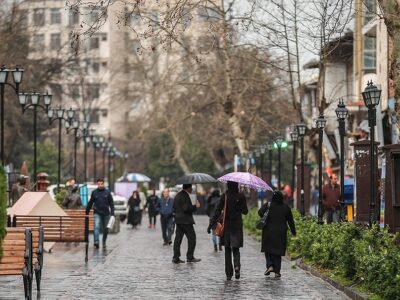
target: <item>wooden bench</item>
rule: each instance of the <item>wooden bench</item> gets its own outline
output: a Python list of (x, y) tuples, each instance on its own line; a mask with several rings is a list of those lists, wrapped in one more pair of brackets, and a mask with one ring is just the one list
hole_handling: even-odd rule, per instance
[(30, 299), (32, 291), (33, 270), (35, 275), (37, 286), (38, 297), (40, 297), (40, 290), (41, 276), (43, 265), (43, 251), (44, 233), (42, 227), (34, 228), (16, 228), (6, 227), (6, 236), (3, 242), (3, 257), (0, 262), (0, 275), (22, 275), (24, 284), (25, 298)]
[[(68, 216), (86, 216), (85, 209), (64, 209)], [(92, 209), (91, 212), (89, 214), (89, 232), (93, 232), (94, 230), (94, 212)]]
[(89, 217), (85, 215), (86, 216), (20, 216), (14, 215), (11, 222), (12, 227), (32, 227), (34, 228), (42, 226), (44, 233), (44, 242), (85, 242), (85, 262), (88, 262), (89, 224)]

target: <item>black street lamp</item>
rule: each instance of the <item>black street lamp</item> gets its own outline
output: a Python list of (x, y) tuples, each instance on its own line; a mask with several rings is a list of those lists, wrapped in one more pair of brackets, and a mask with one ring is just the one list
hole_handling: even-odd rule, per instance
[(303, 123), (299, 123), (296, 127), (298, 134), (300, 138), (301, 154), (301, 215), (304, 216), (305, 214), (305, 205), (304, 200), (305, 197), (304, 192), (305, 194), (304, 187), (305, 182), (304, 175), (304, 137), (306, 132), (307, 126)]
[(105, 178), (106, 174), (106, 155), (108, 151), (108, 142), (104, 142), (101, 144), (102, 152), (103, 150), (102, 165), (103, 165), (102, 168), (102, 177)]
[(369, 226), (371, 227), (377, 220), (377, 215), (375, 210), (376, 202), (375, 204), (376, 195), (376, 191), (375, 182), (376, 178), (375, 161), (375, 143), (374, 139), (375, 135), (374, 128), (376, 124), (376, 106), (379, 105), (381, 94), (382, 91), (375, 86), (372, 81), (368, 82), (367, 86), (362, 94), (364, 102), (368, 109), (368, 118), (370, 130), (370, 172), (371, 176), (370, 185), (370, 202), (369, 209)]
[(341, 193), (340, 200), (340, 205), (339, 218), (342, 222), (344, 219), (344, 164), (345, 160), (344, 155), (344, 138), (346, 134), (345, 129), (345, 122), (347, 118), (348, 114), (348, 110), (344, 104), (343, 99), (340, 99), (339, 102), (338, 106), (335, 111), (336, 113), (339, 124), (340, 144), (340, 189)]
[[(75, 111), (71, 108), (67, 110), (61, 107), (57, 108), (50, 108), (48, 111), (48, 115), (50, 126), (54, 121), (58, 120), (59, 124), (58, 141), (58, 176), (57, 189), (59, 193), (59, 188), (61, 180), (61, 136), (62, 120), (67, 121), (71, 123), (75, 113)], [(65, 114), (66, 112), (66, 116), (64, 116)]]
[(68, 134), (72, 129), (74, 132), (74, 150), (73, 169), (73, 175), (75, 180), (77, 180), (77, 146), (80, 136), (80, 130), (82, 130), (78, 127), (80, 126), (79, 120), (75, 119), (73, 120), (72, 121), (72, 125), (69, 121), (65, 122), (65, 126)]
[[(5, 86), (7, 85), (11, 87), (15, 92), (18, 96), (19, 90), (19, 86), (22, 80), (24, 70), (19, 68), (17, 65), (15, 69), (8, 69), (3, 65), (0, 69), (0, 100), (1, 118), (0, 116), (1, 122), (1, 133), (0, 135), (1, 139), (0, 158), (2, 166), (4, 166), (4, 158), (5, 154), (4, 147), (4, 129), (5, 115), (4, 102)], [(15, 85), (8, 82), (7, 81), (9, 73), (12, 73), (13, 80)]]
[(272, 163), (273, 157), (272, 153), (273, 149), (273, 146), (270, 142), (268, 145), (269, 162), (269, 179), (268, 179), (271, 183), (272, 181)]
[(296, 158), (296, 154), (297, 154), (296, 150), (296, 146), (298, 139), (298, 133), (296, 129), (295, 130), (290, 132), (290, 135), (293, 147), (293, 155), (292, 162), (293, 160), (292, 171), (292, 183), (291, 185), (292, 193), (294, 193), (295, 187), (295, 174)]
[(113, 165), (113, 159), (117, 150), (115, 149), (117, 148), (113, 147), (111, 142), (109, 142), (108, 153), (108, 177), (109, 187), (110, 191), (113, 191), (112, 177)]
[[(51, 104), (52, 99), (52, 95), (47, 93), (42, 95), (38, 93), (19, 93), (18, 96), (19, 103), (21, 106), (23, 115), (30, 107), (33, 111), (33, 122), (34, 144), (34, 163), (33, 161), (34, 169), (34, 177), (33, 182), (36, 182), (37, 168), (37, 109), (40, 108), (44, 110), (47, 115), (49, 108)], [(43, 100), (43, 104), (40, 103), (41, 98)], [(34, 189), (36, 190), (36, 185), (34, 185)]]
[(277, 147), (278, 151), (278, 190), (282, 189), (281, 188), (281, 151), (282, 145), (284, 141), (283, 137), (280, 136), (276, 138), (275, 143)]
[(323, 191), (322, 190), (323, 185), (322, 158), (322, 152), (323, 138), (324, 128), (326, 124), (326, 120), (323, 115), (322, 112), (316, 121), (316, 126), (318, 130), (319, 136), (318, 160), (319, 174), (318, 178), (319, 180), (318, 187), (319, 185), (319, 192), (318, 213), (318, 218), (317, 223), (319, 224), (323, 224), (322, 207), (322, 195)]

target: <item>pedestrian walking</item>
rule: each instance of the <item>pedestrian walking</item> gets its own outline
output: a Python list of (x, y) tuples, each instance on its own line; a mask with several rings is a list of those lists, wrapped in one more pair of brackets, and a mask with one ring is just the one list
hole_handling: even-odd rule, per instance
[[(239, 187), (237, 182), (227, 181), (227, 191), (220, 197), (220, 201), (217, 207), (214, 215), (211, 219), (207, 232), (211, 234), (211, 229), (213, 228), (220, 217), (226, 203), (224, 230), (223, 236), (221, 238), (221, 243), (225, 248), (225, 273), (227, 277), (227, 280), (231, 280), (234, 271), (236, 280), (240, 278), (240, 271), (241, 267), (240, 258), (240, 253), (239, 248), (243, 246), (243, 227), (242, 214), (247, 215), (248, 211), (246, 199), (243, 193), (239, 192)], [(232, 264), (232, 253), (233, 255), (233, 267)]]
[(105, 189), (104, 180), (100, 178), (96, 180), (97, 185), (97, 189), (92, 192), (90, 199), (86, 208), (86, 215), (88, 215), (93, 205), (94, 207), (94, 244), (95, 248), (99, 248), (99, 244), (100, 226), (102, 227), (103, 235), (102, 242), (103, 248), (106, 248), (106, 243), (108, 232), (107, 226), (109, 221), (110, 215), (114, 217), (114, 205), (113, 198), (109, 190)]
[[(209, 217), (211, 223), (211, 218), (214, 216), (218, 205), (220, 201), (220, 196), (221, 198), (220, 192), (218, 189), (214, 189), (208, 198), (206, 202), (207, 206), (206, 208), (206, 212)], [(214, 230), (211, 231), (211, 236), (215, 252), (220, 251), (222, 251), (221, 239), (216, 235)]]
[(327, 223), (329, 224), (333, 222), (337, 222), (339, 218), (340, 202), (340, 185), (336, 182), (338, 182), (338, 178), (336, 174), (332, 174), (329, 178), (330, 182), (323, 186), (322, 193), (322, 202), (325, 215)]
[(80, 191), (79, 190), (78, 186), (74, 186), (72, 189), (70, 194), (66, 196), (62, 204), (63, 207), (67, 209), (77, 209), (82, 208), (81, 198), (78, 191)]
[(288, 225), (294, 237), (296, 234), (295, 224), (291, 210), (289, 206), (283, 202), (283, 194), (279, 191), (274, 191), (271, 203), (265, 203), (258, 212), (259, 216), (262, 217), (269, 208), (268, 218), (265, 226), (262, 231), (261, 252), (264, 252), (266, 260), (266, 268), (265, 275), (270, 275), (271, 271), (275, 273), (275, 277), (281, 277), (281, 257), (285, 255), (287, 244), (287, 229)]
[(174, 199), (169, 196), (169, 189), (165, 188), (162, 193), (161, 199), (159, 199), (160, 215), (161, 228), (162, 232), (163, 241), (164, 241), (163, 245), (171, 245), (172, 243), (172, 237), (174, 230), (174, 211), (173, 207), (174, 203)]
[(183, 263), (185, 262), (180, 259), (180, 249), (183, 237), (185, 235), (188, 241), (188, 248), (186, 256), (188, 263), (196, 263), (202, 260), (194, 257), (194, 252), (196, 244), (196, 236), (194, 228), (195, 221), (194, 223), (193, 213), (196, 209), (200, 207), (200, 203), (196, 200), (193, 206), (190, 196), (192, 192), (192, 184), (183, 184), (183, 188), (175, 197), (173, 206), (175, 214), (176, 230), (174, 243), (173, 248), (173, 257), (172, 262), (176, 264)]
[(159, 204), (159, 199), (156, 193), (155, 189), (153, 189), (152, 193), (153, 194), (148, 197), (144, 208), (147, 208), (148, 210), (149, 222), (149, 228), (151, 228), (155, 229), (156, 225), (156, 219), (160, 209)]
[(141, 217), (141, 212), (140, 205), (141, 201), (140, 199), (139, 192), (137, 191), (133, 191), (131, 196), (128, 200), (128, 204), (129, 208), (127, 224), (133, 225), (132, 226), (132, 228), (136, 228), (140, 223)]

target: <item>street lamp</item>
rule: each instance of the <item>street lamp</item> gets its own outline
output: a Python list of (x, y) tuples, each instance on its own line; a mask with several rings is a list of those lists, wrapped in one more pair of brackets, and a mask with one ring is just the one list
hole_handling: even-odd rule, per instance
[(109, 142), (108, 145), (108, 177), (109, 187), (110, 191), (113, 191), (112, 178), (113, 159), (117, 150), (115, 147), (113, 147), (111, 142)]
[(335, 111), (336, 113), (339, 124), (340, 144), (340, 189), (341, 193), (340, 200), (340, 211), (339, 218), (342, 222), (344, 219), (344, 160), (345, 162), (344, 153), (344, 138), (346, 134), (345, 129), (345, 119), (346, 121), (348, 115), (348, 111), (345, 105), (344, 104), (343, 99), (340, 99), (339, 102), (338, 106)]
[(306, 132), (307, 126), (303, 123), (299, 123), (301, 124), (296, 125), (296, 127), (298, 134), (300, 138), (301, 154), (301, 215), (304, 216), (305, 214), (305, 206), (304, 199), (305, 197), (304, 192), (305, 194), (304, 187), (304, 180), (305, 182), (304, 175), (304, 137)]
[(283, 137), (280, 136), (276, 138), (275, 143), (276, 146), (278, 150), (278, 190), (280, 190), (281, 186), (281, 151), (282, 145), (284, 141)]
[(81, 129), (79, 128), (80, 124), (79, 120), (78, 119), (74, 119), (73, 121), (72, 119), (72, 125), (69, 121), (65, 122), (65, 126), (68, 134), (72, 129), (74, 132), (74, 150), (73, 169), (74, 179), (77, 180), (77, 146), (80, 136), (79, 132), (80, 132)]
[(374, 128), (376, 124), (376, 106), (379, 105), (381, 94), (382, 91), (375, 86), (372, 81), (368, 82), (367, 86), (362, 94), (363, 99), (368, 109), (368, 118), (370, 130), (370, 172), (371, 176), (370, 185), (370, 194), (369, 224), (370, 228), (375, 221), (376, 223), (377, 218), (375, 208), (376, 191), (375, 186), (376, 175), (375, 164), (375, 144), (374, 137), (375, 135)]
[(269, 165), (269, 182), (272, 182), (272, 162), (273, 156), (272, 158), (273, 145), (270, 143), (268, 143)]
[(265, 145), (261, 145), (259, 151), (260, 149), (261, 163), (260, 170), (261, 170), (260, 174), (262, 179), (264, 179), (264, 155), (266, 150), (266, 146)]
[[(37, 168), (37, 109), (40, 108), (44, 110), (47, 115), (52, 99), (52, 95), (47, 93), (42, 95), (38, 93), (19, 93), (18, 96), (19, 103), (21, 106), (23, 115), (30, 107), (33, 111), (33, 122), (34, 144), (34, 164), (33, 162), (34, 168), (34, 182), (36, 182)], [(43, 100), (43, 104), (40, 103), (41, 98)], [(36, 190), (36, 184), (35, 187)]]
[[(19, 86), (22, 80), (24, 70), (19, 68), (17, 65), (15, 69), (8, 69), (3, 65), (0, 69), (0, 98), (1, 120), (1, 140), (0, 157), (2, 166), (4, 166), (4, 130), (5, 114), (4, 103), (5, 85), (10, 86), (15, 92), (18, 96), (19, 90)], [(9, 73), (12, 73), (13, 80), (15, 85), (8, 82), (7, 81)]]
[(319, 192), (318, 213), (318, 218), (317, 223), (319, 224), (323, 224), (322, 207), (322, 194), (323, 194), (322, 190), (323, 180), (322, 175), (323, 177), (322, 168), (322, 154), (323, 136), (324, 128), (326, 124), (326, 119), (325, 119), (323, 114), (321, 113), (319, 117), (317, 118), (316, 122), (316, 126), (318, 130), (319, 136), (318, 160), (319, 172)]
[(295, 174), (296, 156), (297, 152), (296, 151), (296, 146), (298, 139), (298, 133), (296, 129), (295, 130), (290, 132), (290, 135), (293, 147), (293, 157), (292, 162), (293, 160), (292, 171), (292, 192), (294, 195), (295, 183)]
[(71, 108), (67, 110), (61, 107), (57, 107), (59, 108), (52, 108), (48, 109), (48, 115), (50, 126), (54, 121), (58, 120), (59, 124), (59, 129), (58, 150), (58, 176), (57, 189), (59, 193), (59, 188), (61, 180), (61, 136), (62, 120), (67, 121), (71, 123), (73, 118), (75, 114), (75, 111)]

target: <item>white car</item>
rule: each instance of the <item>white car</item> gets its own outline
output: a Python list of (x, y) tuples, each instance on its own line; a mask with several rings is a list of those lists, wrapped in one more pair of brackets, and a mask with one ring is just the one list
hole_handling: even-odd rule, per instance
[(119, 216), (120, 220), (123, 221), (128, 215), (129, 208), (128, 205), (128, 200), (126, 197), (112, 193), (113, 198), (114, 202), (114, 208), (115, 216)]

